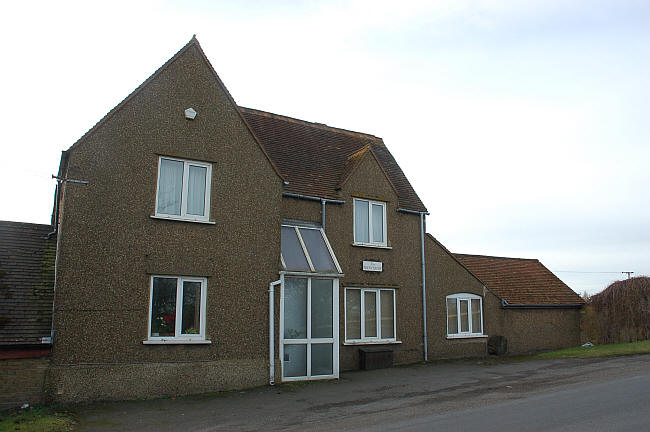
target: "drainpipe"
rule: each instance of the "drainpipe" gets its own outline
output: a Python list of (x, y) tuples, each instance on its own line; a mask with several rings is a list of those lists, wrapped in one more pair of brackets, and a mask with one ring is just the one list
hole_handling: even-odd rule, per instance
[(280, 284), (282, 280), (277, 280), (269, 284), (269, 352), (269, 384), (273, 386), (275, 382), (274, 378), (275, 374), (274, 346), (275, 342), (274, 341), (274, 287)]
[(423, 342), (424, 360), (428, 362), (428, 352), (427, 329), (427, 314), (426, 291), (426, 272), (425, 249), (424, 237), (425, 227), (425, 216), (429, 213), (411, 210), (402, 208), (398, 208), (396, 211), (413, 214), (418, 214), (420, 217), (420, 229), (421, 251), (421, 260), (422, 282), (422, 294), (423, 316)]
[(322, 206), (321, 213), (321, 220), (322, 218), (321, 224), (323, 231), (325, 231), (326, 225), (326, 201), (325, 199), (321, 199), (321, 208)]
[(423, 315), (423, 322), (424, 360), (428, 362), (428, 353), (427, 330), (427, 324), (426, 281), (425, 247), (424, 240), (425, 213), (421, 212), (420, 215), (420, 220), (421, 230), (420, 234), (421, 240), (421, 249), (422, 271), (422, 293)]

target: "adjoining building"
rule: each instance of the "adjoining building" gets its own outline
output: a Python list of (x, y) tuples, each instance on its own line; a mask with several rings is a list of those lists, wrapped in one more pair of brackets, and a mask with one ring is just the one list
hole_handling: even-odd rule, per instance
[(561, 348), (580, 345), (580, 313), (584, 303), (583, 299), (536, 259), (511, 258), (479, 255), (454, 254), (461, 263), (484, 282), (489, 289), (500, 301), (500, 308), (491, 308), (488, 315), (497, 333), (507, 338), (509, 352), (518, 353)]
[(50, 225), (0, 221), (0, 409), (13, 407), (17, 403), (38, 403), (44, 401), (42, 392), (45, 375), (49, 362), (51, 343), (53, 289), (54, 281), (55, 239), (48, 235), (52, 230)]

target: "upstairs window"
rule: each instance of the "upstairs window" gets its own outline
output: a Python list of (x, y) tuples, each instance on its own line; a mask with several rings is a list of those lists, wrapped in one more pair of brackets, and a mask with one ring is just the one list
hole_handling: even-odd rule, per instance
[(482, 298), (477, 295), (465, 293), (450, 295), (446, 297), (447, 317), (447, 333), (449, 338), (484, 336), (483, 335)]
[(356, 198), (354, 200), (354, 243), (364, 245), (383, 246), (387, 246), (386, 225), (386, 203)]
[(156, 216), (174, 219), (205, 221), (209, 220), (211, 174), (211, 164), (207, 163), (177, 159), (166, 157), (160, 157), (159, 162), (156, 207)]

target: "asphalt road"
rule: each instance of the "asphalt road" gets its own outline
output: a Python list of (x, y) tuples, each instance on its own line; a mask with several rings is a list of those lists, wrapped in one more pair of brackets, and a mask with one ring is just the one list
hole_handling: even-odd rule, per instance
[(402, 432), (431, 431), (479, 431), (483, 432), (524, 431), (650, 431), (650, 375), (646, 374), (619, 379), (597, 384), (578, 385), (566, 390), (549, 392), (479, 408), (455, 411), (445, 414), (431, 415), (395, 421), (367, 428), (355, 429), (355, 431), (398, 431)]
[(461, 361), (418, 365), (373, 371), (347, 372), (337, 381), (279, 385), (219, 394), (147, 401), (100, 403), (78, 407), (79, 430), (96, 432), (111, 431), (255, 431), (259, 430), (324, 431), (336, 430), (357, 431), (511, 431), (650, 431), (650, 355), (601, 359), (574, 359), (487, 364), (479, 361)]

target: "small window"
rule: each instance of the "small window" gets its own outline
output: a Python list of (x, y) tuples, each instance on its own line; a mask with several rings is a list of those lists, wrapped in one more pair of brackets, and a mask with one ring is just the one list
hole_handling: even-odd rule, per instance
[(483, 336), (482, 299), (480, 296), (472, 294), (454, 294), (446, 297), (447, 321), (447, 331), (448, 337), (466, 337)]
[(152, 276), (151, 282), (150, 321), (149, 340), (205, 340), (205, 334), (206, 278), (164, 276)]
[(386, 203), (355, 198), (354, 201), (354, 244), (387, 246), (386, 233)]
[(159, 162), (156, 207), (156, 216), (168, 217), (174, 219), (205, 221), (209, 220), (211, 173), (211, 164), (200, 162), (183, 160), (164, 157), (160, 157)]
[(367, 341), (371, 342), (384, 340), (389, 341), (394, 341), (396, 337), (395, 306), (395, 290), (389, 289), (368, 289), (346, 288), (345, 292), (346, 340), (351, 341)]

